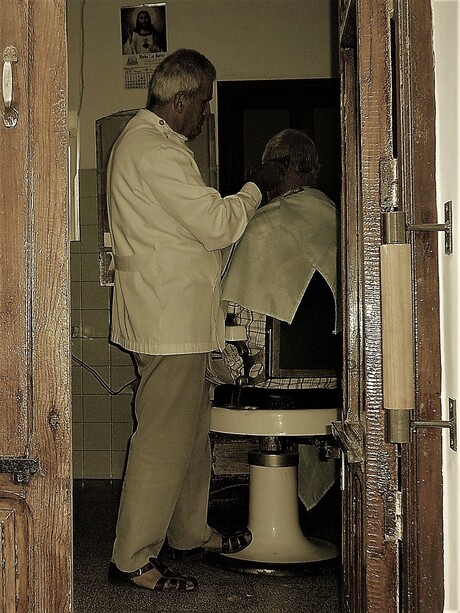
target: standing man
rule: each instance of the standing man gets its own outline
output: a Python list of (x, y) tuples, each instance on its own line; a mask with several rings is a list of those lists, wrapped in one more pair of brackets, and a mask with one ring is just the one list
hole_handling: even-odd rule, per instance
[(258, 172), (260, 188), (253, 182), (247, 182), (237, 194), (223, 198), (215, 189), (205, 186), (187, 141), (200, 133), (205, 118), (209, 113), (216, 71), (210, 61), (196, 50), (180, 49), (165, 58), (156, 68), (150, 85), (147, 105), (129, 122), (114, 146), (108, 168), (109, 215), (115, 262), (115, 279), (112, 310), (111, 341), (134, 353), (140, 377), (135, 403), (137, 427), (132, 437), (121, 499), (109, 578), (111, 582), (154, 590), (194, 590), (198, 585), (194, 578), (181, 576), (160, 562), (158, 556), (166, 537), (172, 548), (182, 554), (211, 551), (233, 553), (246, 547), (252, 540), (248, 530), (226, 538), (206, 525), (211, 464), (209, 440), (210, 406), (205, 375), (207, 353), (224, 346), (224, 315), (220, 307), (221, 250), (239, 240), (261, 201), (262, 178), (270, 173), (266, 169)]

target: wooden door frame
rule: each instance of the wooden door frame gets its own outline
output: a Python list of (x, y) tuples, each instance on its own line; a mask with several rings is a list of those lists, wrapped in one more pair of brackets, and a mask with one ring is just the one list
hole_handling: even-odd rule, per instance
[[(399, 39), (396, 43), (399, 53), (399, 83), (397, 101), (399, 123), (397, 127), (401, 204), (412, 224), (437, 223), (436, 189), (435, 81), (431, 1), (427, 0), (398, 0), (395, 4), (395, 21)], [(401, 474), (403, 497), (403, 540), (406, 553), (403, 558), (401, 601), (403, 611), (442, 611), (444, 598), (443, 551), (442, 437), (440, 429), (416, 429), (412, 434), (412, 443), (402, 447)], [(416, 391), (415, 420), (441, 420), (441, 378), (438, 237), (434, 232), (411, 232), (413, 271)]]
[[(344, 429), (349, 455), (354, 443), (362, 449), (362, 457), (346, 465), (343, 518), (344, 538), (344, 608), (353, 613), (391, 611), (442, 611), (443, 601), (441, 434), (435, 429), (416, 430), (408, 444), (387, 444), (382, 392), (381, 320), (379, 248), (382, 240), (380, 160), (397, 158), (400, 209), (406, 211), (409, 223), (436, 223), (435, 174), (434, 69), (432, 55), (431, 7), (429, 0), (340, 0), (341, 69), (346, 79), (342, 80), (344, 201), (343, 232), (343, 287), (346, 304), (345, 330)], [(437, 236), (427, 232), (411, 236), (413, 277), (416, 392), (414, 419), (440, 420), (440, 363)], [(403, 539), (387, 537), (385, 493), (402, 492)], [(392, 79), (390, 18), (394, 8), (397, 37), (395, 43), (399, 59)], [(355, 111), (349, 106), (353, 95), (358, 95)], [(354, 77), (358, 94), (349, 83)], [(352, 55), (358, 43), (359, 53)], [(356, 365), (362, 357), (362, 368)]]
[(32, 333), (31, 362), (33, 390), (32, 402), (35, 452), (40, 461), (41, 471), (31, 484), (31, 503), (40, 512), (39, 521), (34, 522), (34, 540), (33, 557), (36, 611), (72, 611), (72, 567), (72, 430), (71, 397), (70, 308), (70, 265), (68, 173), (68, 111), (66, 0), (29, 0), (30, 25), (33, 44), (30, 54), (31, 113), (30, 117), (31, 159), (33, 178), (30, 203), (32, 223), (31, 276), (31, 321)]
[(397, 612), (398, 578), (398, 542), (385, 539), (385, 495), (397, 489), (397, 447), (385, 443), (385, 416), (383, 411), (382, 354), (380, 279), (381, 214), (380, 199), (380, 160), (392, 157), (391, 125), (391, 90), (388, 86), (390, 73), (390, 37), (387, 2), (383, 0), (368, 2), (357, 0), (341, 0), (340, 5), (340, 52), (342, 77), (343, 153), (342, 260), (344, 307), (344, 433), (347, 462), (344, 477), (343, 518), (344, 612), (349, 613)]

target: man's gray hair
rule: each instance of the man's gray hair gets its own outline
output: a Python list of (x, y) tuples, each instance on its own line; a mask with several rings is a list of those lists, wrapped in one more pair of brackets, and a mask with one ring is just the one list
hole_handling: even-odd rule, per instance
[(155, 105), (162, 105), (172, 100), (178, 92), (184, 92), (188, 95), (192, 95), (198, 91), (206, 78), (214, 81), (216, 77), (216, 70), (214, 66), (204, 55), (197, 51), (192, 49), (179, 49), (166, 57), (156, 68), (151, 78), (146, 108), (150, 109)]
[(262, 162), (275, 161), (279, 163), (282, 167), (297, 174), (306, 175), (306, 183), (311, 187), (315, 187), (320, 167), (319, 158), (315, 145), (308, 135), (304, 131), (290, 128), (281, 131), (271, 138), (266, 145), (262, 158)]

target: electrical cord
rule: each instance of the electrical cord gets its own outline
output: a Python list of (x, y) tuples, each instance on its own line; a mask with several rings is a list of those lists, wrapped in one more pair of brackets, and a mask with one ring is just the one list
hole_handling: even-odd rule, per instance
[(115, 391), (111, 389), (95, 369), (91, 367), (81, 360), (72, 354), (72, 359), (78, 364), (92, 374), (107, 392), (111, 395), (117, 395), (121, 393), (125, 389), (129, 386), (133, 387), (137, 383), (138, 379), (136, 378), (122, 386), (119, 390)]

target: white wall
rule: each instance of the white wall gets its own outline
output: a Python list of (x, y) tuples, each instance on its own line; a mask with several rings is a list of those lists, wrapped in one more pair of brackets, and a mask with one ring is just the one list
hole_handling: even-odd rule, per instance
[[(166, 0), (168, 39), (168, 52), (180, 47), (195, 48), (204, 53), (215, 64), (219, 80), (237, 80), (329, 77), (333, 75), (333, 61), (331, 51), (331, 13), (336, 11), (335, 0)], [(80, 114), (80, 137), (81, 149), (80, 168), (95, 168), (94, 123), (96, 119), (121, 110), (145, 105), (146, 89), (124, 90), (120, 36), (120, 7), (143, 3), (126, 0), (68, 0), (69, 76), (69, 107)]]
[[(448, 419), (448, 398), (456, 398), (460, 410), (460, 341), (458, 315), (458, 304), (460, 289), (460, 173), (460, 107), (459, 103), (460, 91), (460, 0), (433, 0), (435, 62), (436, 66), (437, 126), (437, 198), (439, 223), (444, 220), (444, 201), (453, 200), (453, 221), (454, 253), (450, 256), (444, 256), (442, 234), (439, 241), (440, 249), (441, 314), (443, 376), (442, 396), (444, 419)], [(443, 453), (445, 553), (445, 612), (460, 613), (460, 583), (459, 579), (460, 545), (460, 455), (450, 450), (447, 431), (443, 436)]]

